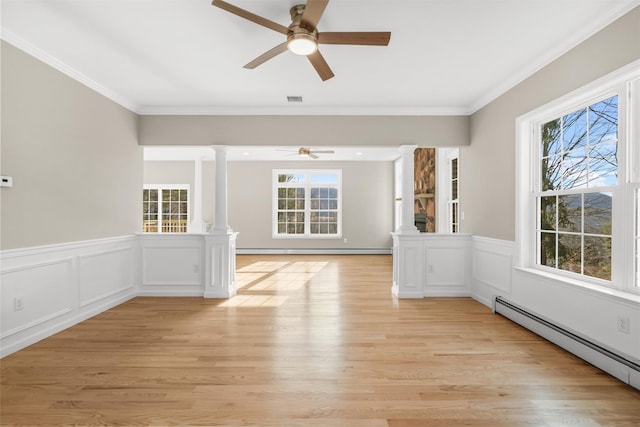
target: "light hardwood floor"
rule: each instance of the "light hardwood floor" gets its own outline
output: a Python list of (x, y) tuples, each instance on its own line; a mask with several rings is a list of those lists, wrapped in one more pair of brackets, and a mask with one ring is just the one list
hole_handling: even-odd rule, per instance
[(1, 360), (1, 421), (3, 425), (143, 425), (371, 427), (464, 426), (640, 426), (640, 393), (466, 297), (398, 301), (391, 296), (391, 256), (237, 256), (239, 295), (230, 300), (209, 300), (201, 298), (137, 298)]

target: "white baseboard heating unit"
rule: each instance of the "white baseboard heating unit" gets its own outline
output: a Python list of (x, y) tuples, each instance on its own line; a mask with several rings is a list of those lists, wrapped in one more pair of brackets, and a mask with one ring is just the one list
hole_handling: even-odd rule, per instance
[(622, 355), (616, 353), (575, 333), (563, 328), (500, 297), (496, 297), (494, 303), (494, 311), (548, 340), (604, 371), (623, 382), (635, 388), (640, 390), (640, 363)]

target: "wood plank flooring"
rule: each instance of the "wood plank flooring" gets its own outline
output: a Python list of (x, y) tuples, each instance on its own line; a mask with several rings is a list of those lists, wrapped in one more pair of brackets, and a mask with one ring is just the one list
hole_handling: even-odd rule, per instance
[(391, 256), (237, 256), (239, 295), (227, 301), (198, 298), (137, 298), (1, 360), (1, 424), (9, 426), (104, 425), (139, 426), (343, 426), (347, 427), (528, 426), (640, 426), (640, 393), (466, 297), (398, 301), (391, 296)]

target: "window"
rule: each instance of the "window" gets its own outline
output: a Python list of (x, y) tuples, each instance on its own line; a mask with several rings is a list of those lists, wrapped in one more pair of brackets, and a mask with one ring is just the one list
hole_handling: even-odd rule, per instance
[(640, 131), (639, 99), (640, 79), (640, 63), (636, 63), (534, 111), (518, 119), (517, 174), (517, 235), (520, 265), (555, 275), (558, 279), (609, 287), (623, 291), (640, 292), (639, 280), (640, 248), (638, 233), (638, 189), (640, 160), (635, 148)]
[(148, 233), (186, 233), (188, 230), (189, 206), (188, 193), (188, 185), (145, 185), (143, 191), (143, 232)]
[(273, 177), (273, 237), (304, 237), (308, 238), (335, 237), (341, 237), (341, 170), (274, 170)]
[(459, 184), (458, 165), (459, 161), (458, 152), (456, 149), (455, 156), (449, 159), (450, 188), (450, 196), (448, 202), (448, 218), (449, 232), (454, 233), (459, 233), (459, 202), (458, 198)]
[(539, 265), (611, 281), (612, 195), (618, 181), (618, 96), (614, 95), (542, 124), (539, 130), (539, 163), (540, 177), (536, 194), (538, 209), (538, 231)]

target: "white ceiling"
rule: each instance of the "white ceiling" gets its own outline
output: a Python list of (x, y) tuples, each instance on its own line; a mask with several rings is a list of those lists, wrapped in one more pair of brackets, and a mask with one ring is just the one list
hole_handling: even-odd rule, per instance
[[(1, 0), (2, 38), (74, 77), (137, 113), (146, 114), (470, 114), (639, 3), (635, 0), (331, 0), (318, 26), (320, 31), (392, 31), (389, 47), (322, 45), (321, 50), (336, 76), (323, 83), (306, 59), (286, 52), (251, 71), (241, 66), (283, 41), (283, 36), (210, 5), (210, 0)], [(287, 26), (289, 22), (288, 9), (302, 0), (227, 0), (233, 4)], [(286, 95), (303, 95), (303, 104), (287, 104)]]

